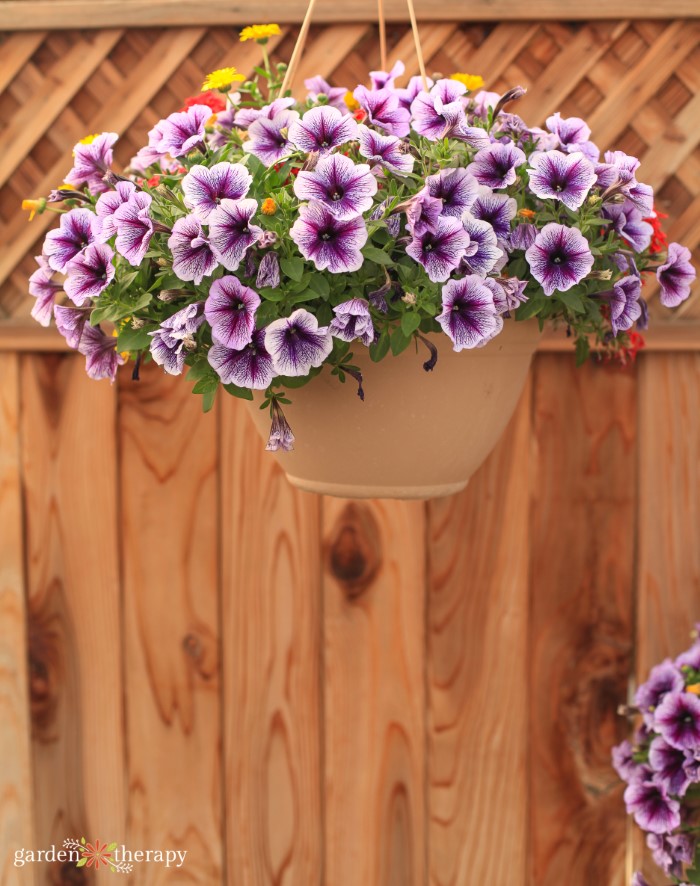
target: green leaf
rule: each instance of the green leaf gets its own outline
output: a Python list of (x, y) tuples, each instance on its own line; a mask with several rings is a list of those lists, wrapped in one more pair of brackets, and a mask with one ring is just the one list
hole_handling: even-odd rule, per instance
[(318, 273), (316, 274), (312, 274), (309, 281), (309, 288), (320, 297), (324, 299), (328, 298), (330, 291), (330, 286), (325, 277)]
[(264, 287), (257, 291), (263, 300), (274, 303), (279, 302), (284, 299), (284, 292), (279, 289), (275, 289), (268, 287)]
[(585, 313), (585, 306), (580, 294), (574, 290), (564, 292), (558, 292), (557, 296), (560, 301), (569, 308), (576, 313)]
[(83, 857), (76, 863), (76, 867), (80, 868), (81, 867), (85, 866), (87, 862), (87, 857)]
[(520, 321), (532, 318), (538, 314), (546, 304), (545, 300), (534, 298), (530, 298), (528, 301), (518, 307), (515, 313), (516, 320)]
[(86, 843), (86, 839), (82, 836), (80, 842), (83, 845), (87, 844)]
[(419, 328), (421, 320), (420, 314), (416, 311), (408, 311), (401, 316), (401, 329), (405, 336), (410, 337), (413, 332)]
[(137, 330), (132, 328), (131, 326), (127, 326), (126, 328), (119, 332), (117, 340), (117, 348), (118, 352), (143, 350), (148, 348), (152, 339), (147, 330), (143, 328)]
[(363, 255), (369, 260), (383, 266), (393, 266), (394, 263), (390, 255), (385, 251), (371, 245), (367, 245), (361, 250)]
[(576, 340), (576, 365), (581, 366), (588, 359), (590, 352), (590, 347), (588, 339), (585, 337), (581, 337)]
[(252, 401), (253, 399), (253, 394), (251, 390), (240, 387), (232, 383), (222, 385), (229, 395), (230, 394), (241, 399)]
[(117, 848), (117, 842), (113, 842), (108, 845), (107, 850), (111, 852)]
[(382, 361), (388, 352), (390, 345), (389, 333), (385, 327), (381, 332), (378, 340), (370, 346), (369, 351), (371, 360), (374, 362)]
[(391, 333), (390, 340), (390, 344), (391, 350), (394, 356), (397, 356), (407, 348), (411, 341), (411, 337), (404, 334), (403, 330), (399, 326)]
[(297, 257), (280, 260), (280, 267), (286, 276), (297, 282), (301, 281), (304, 271), (304, 263), (302, 259)]

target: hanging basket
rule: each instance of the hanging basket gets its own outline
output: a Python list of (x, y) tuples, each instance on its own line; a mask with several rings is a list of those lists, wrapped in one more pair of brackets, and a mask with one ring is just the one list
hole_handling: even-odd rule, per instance
[[(274, 453), (292, 485), (306, 491), (349, 498), (425, 499), (453, 494), (462, 490), (497, 442), (517, 405), (540, 334), (537, 321), (508, 322), (499, 336), (483, 348), (457, 353), (445, 346), (445, 336), (432, 336), (432, 342), (439, 346), (439, 358), (433, 372), (423, 371), (423, 356), (412, 348), (373, 364), (364, 348), (357, 348), (354, 361), (362, 371), (366, 396), (364, 402), (355, 395), (350, 378), (344, 384), (325, 371), (294, 393), (293, 402), (285, 410), (296, 437), (294, 451)], [(260, 409), (260, 395), (248, 407), (261, 436), (266, 440), (269, 433), (269, 412)]]

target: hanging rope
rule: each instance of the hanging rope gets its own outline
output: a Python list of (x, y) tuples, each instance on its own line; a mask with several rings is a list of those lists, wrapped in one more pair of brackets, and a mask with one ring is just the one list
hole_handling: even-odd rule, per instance
[(286, 72), (282, 83), (280, 95), (284, 95), (286, 89), (291, 87), (296, 68), (301, 57), (308, 33), (311, 22), (312, 15), (316, 0), (309, 0), (309, 4)]
[(380, 52), (380, 69), (384, 71), (388, 71), (386, 35), (386, 25), (384, 13), (384, 5), (383, 0), (378, 0), (378, 20), (379, 30)]
[(413, 0), (407, 0), (407, 2), (416, 51), (417, 59), (422, 81), (424, 91), (428, 92), (428, 81), (422, 51), (414, 7)]

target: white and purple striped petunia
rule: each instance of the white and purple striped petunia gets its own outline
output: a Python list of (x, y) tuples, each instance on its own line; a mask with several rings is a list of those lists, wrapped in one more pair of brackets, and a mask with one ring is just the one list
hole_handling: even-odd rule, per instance
[(471, 273), (484, 277), (494, 269), (504, 254), (503, 250), (499, 247), (496, 233), (493, 228), (488, 222), (477, 219), (467, 211), (462, 216), (462, 223), (471, 240), (465, 252), (464, 261)]
[(627, 199), (624, 204), (606, 203), (603, 210), (604, 215), (613, 222), (611, 227), (622, 237), (630, 243), (636, 252), (643, 252), (649, 247), (653, 231), (652, 225), (643, 219), (641, 212)]
[(345, 102), (345, 97), (348, 91), (345, 87), (335, 87), (329, 84), (322, 76), (318, 75), (304, 80), (304, 84), (308, 92), (308, 98), (313, 102), (317, 102), (321, 95), (325, 96), (327, 100), (327, 106), (336, 107), (342, 114), (349, 115), (349, 110)]
[(335, 316), (331, 323), (329, 328), (333, 337), (349, 342), (359, 339), (367, 348), (373, 343), (375, 336), (375, 331), (368, 304), (364, 299), (353, 298), (338, 305), (333, 309)]
[(461, 220), (446, 216), (440, 216), (434, 229), (429, 229), (420, 234), (415, 234), (406, 249), (407, 253), (416, 261), (423, 266), (432, 282), (444, 282), (459, 265), (470, 242), (469, 234), (465, 230)]
[(642, 306), (640, 302), (641, 292), (641, 279), (631, 274), (615, 282), (609, 300), (611, 325), (613, 333), (617, 335), (619, 331), (628, 331), (640, 319), (642, 312)]
[(288, 317), (277, 320), (267, 326), (265, 332), (265, 347), (271, 356), (274, 370), (280, 375), (296, 377), (307, 375), (311, 369), (320, 366), (333, 349), (333, 338), (328, 327), (319, 328), (317, 317), (304, 309), (298, 309)]
[(454, 133), (466, 125), (463, 97), (467, 87), (458, 81), (447, 79), (441, 79), (436, 82), (429, 92), (422, 91), (417, 94), (411, 105), (412, 127), (415, 132), (432, 141), (436, 141)]
[(150, 214), (152, 199), (151, 195), (139, 190), (131, 196), (126, 202), (117, 207), (112, 217), (112, 223), (116, 231), (115, 248), (131, 265), (137, 267), (142, 263), (154, 232), (154, 224)]
[(345, 273), (359, 270), (363, 263), (362, 248), (369, 238), (363, 217), (359, 216), (346, 220), (338, 219), (326, 205), (318, 201), (313, 201), (306, 205), (302, 205), (299, 210), (299, 217), (290, 230), (290, 235), (305, 258), (312, 261), (318, 270), (327, 270), (331, 273)]
[(162, 322), (156, 331), (149, 333), (152, 337), (150, 347), (150, 352), (155, 363), (163, 367), (168, 374), (175, 375), (181, 374), (184, 368), (186, 355), (185, 349), (188, 343), (194, 344), (194, 334), (204, 321), (204, 317), (201, 311), (202, 303), (198, 302), (188, 305)]
[(215, 370), (224, 384), (234, 384), (240, 387), (256, 390), (265, 390), (275, 376), (272, 359), (265, 346), (265, 330), (259, 329), (253, 332), (250, 342), (239, 350), (231, 349), (215, 341), (207, 356), (208, 362)]
[(501, 330), (503, 322), (496, 309), (492, 292), (478, 276), (470, 275), (458, 280), (450, 280), (442, 287), (442, 312), (435, 318), (453, 343), (456, 352), (477, 347), (494, 337)]
[(247, 196), (253, 177), (244, 165), (237, 163), (221, 162), (209, 167), (198, 165), (193, 165), (182, 180), (183, 199), (186, 206), (204, 223), (208, 222), (211, 213), (218, 208), (223, 199), (239, 200)]
[(116, 226), (114, 218), (114, 214), (119, 207), (130, 200), (137, 190), (136, 185), (130, 181), (117, 181), (114, 190), (107, 191), (100, 196), (95, 207), (95, 211), (101, 222), (101, 228), (99, 238), (100, 242), (106, 242), (116, 234)]
[(119, 138), (118, 133), (106, 132), (97, 136), (89, 143), (79, 143), (75, 145), (73, 153), (73, 167), (64, 180), (77, 189), (87, 184), (90, 193), (97, 194), (108, 190), (109, 186), (103, 181), (104, 175), (110, 170), (113, 160), (113, 146)]
[(391, 71), (370, 71), (370, 76), (373, 90), (377, 90), (385, 88), (391, 89), (395, 89), (395, 82), (396, 78), (404, 74), (405, 70), (405, 64), (401, 61), (397, 61), (394, 65)]
[(410, 130), (410, 112), (402, 106), (396, 93), (389, 89), (382, 89), (371, 91), (364, 86), (358, 86), (353, 93), (355, 99), (366, 113), (368, 122), (391, 134), (402, 138), (408, 135)]
[(691, 262), (691, 254), (689, 249), (677, 243), (670, 243), (666, 260), (657, 268), (656, 275), (661, 288), (660, 301), (665, 307), (675, 307), (687, 299), (690, 294), (690, 287), (696, 276), (696, 271)]
[(211, 275), (217, 266), (217, 261), (212, 251), (211, 246), (203, 231), (201, 223), (197, 217), (191, 214), (177, 220), (173, 226), (172, 232), (168, 240), (168, 244), (173, 256), (173, 271), (180, 280), (200, 284), (203, 278)]
[(471, 209), (477, 197), (479, 190), (479, 185), (475, 178), (464, 168), (448, 168), (426, 178), (426, 185), (431, 196), (442, 200), (442, 214), (461, 218), (465, 210)]
[(116, 376), (118, 366), (124, 364), (125, 360), (116, 350), (117, 344), (116, 337), (108, 336), (98, 327), (84, 323), (79, 340), (78, 351), (86, 357), (86, 370), (89, 377), (95, 380), (108, 378), (112, 383)]
[(76, 350), (79, 348), (85, 326), (89, 316), (89, 311), (73, 307), (58, 305), (54, 305), (54, 317), (57, 329), (64, 338), (68, 346), (72, 349)]
[(579, 229), (569, 227), (555, 223), (549, 223), (542, 228), (532, 246), (524, 254), (533, 276), (542, 286), (545, 295), (550, 296), (556, 291), (567, 291), (586, 277), (592, 268), (594, 261), (588, 242)]
[(430, 230), (435, 230), (439, 218), (443, 213), (443, 202), (440, 198), (432, 196), (426, 186), (424, 188), (408, 200), (405, 204), (408, 230), (413, 235), (419, 235)]
[(53, 270), (63, 273), (68, 263), (88, 246), (98, 240), (101, 226), (99, 218), (90, 210), (83, 208), (77, 208), (65, 213), (60, 218), (59, 227), (48, 232), (45, 239), (43, 250), (49, 265)]
[(564, 153), (557, 150), (534, 153), (530, 158), (530, 164), (528, 168), (530, 190), (537, 196), (543, 199), (554, 199), (560, 201), (571, 210), (576, 210), (581, 207), (597, 177), (593, 164), (580, 152)]
[(252, 199), (233, 200), (223, 199), (218, 208), (209, 214), (209, 241), (212, 252), (218, 262), (228, 270), (237, 270), (247, 250), (263, 236), (262, 228), (250, 222), (257, 210), (257, 202)]
[[(278, 98), (259, 109), (255, 108), (243, 108), (237, 111), (234, 118), (235, 126), (241, 128), (249, 128), (254, 121), (260, 119), (266, 119), (270, 120), (274, 119), (277, 115), (289, 110), (295, 103), (295, 99), (291, 97), (285, 98)], [(291, 119), (296, 120), (299, 116), (298, 112), (293, 111)]]
[(114, 278), (115, 270), (113, 263), (114, 251), (106, 244), (93, 243), (66, 265), (66, 276), (63, 287), (69, 298), (79, 307), (96, 298), (107, 288)]
[(298, 118), (298, 113), (287, 110), (282, 110), (272, 120), (261, 116), (250, 124), (248, 131), (248, 137), (243, 145), (243, 151), (252, 154), (268, 167), (277, 163), (292, 154), (295, 149), (289, 138), (289, 128)]
[(255, 326), (255, 315), (261, 301), (260, 297), (255, 291), (241, 283), (236, 277), (228, 275), (213, 281), (204, 308), (204, 314), (212, 329), (212, 336), (214, 340), (233, 350), (240, 350), (251, 342)]
[(488, 188), (481, 186), (476, 198), (470, 209), (471, 214), (477, 219), (489, 222), (494, 229), (499, 240), (507, 242), (510, 232), (510, 222), (515, 218), (517, 211), (517, 202), (513, 198), (506, 195), (494, 193)]
[(609, 188), (614, 192), (622, 193), (632, 202), (645, 218), (651, 216), (653, 209), (653, 190), (651, 186), (637, 181), (636, 172), (640, 165), (640, 160), (621, 151), (607, 151), (604, 156), (604, 162), (596, 164), (597, 184), (602, 188)]
[(515, 181), (517, 176), (516, 169), (526, 162), (526, 156), (524, 152), (511, 143), (505, 143), (496, 142), (479, 151), (472, 162), (466, 168), (476, 179), (480, 184), (495, 190), (511, 186)]
[(316, 200), (325, 205), (334, 216), (342, 220), (348, 220), (367, 211), (372, 205), (374, 195), (377, 191), (377, 181), (366, 164), (356, 164), (348, 157), (342, 154), (334, 154), (320, 159), (313, 171), (300, 171), (294, 183), (294, 191), (299, 200), (310, 201)]
[(296, 120), (289, 128), (289, 140), (298, 148), (305, 153), (318, 152), (323, 154), (358, 137), (358, 127), (356, 121), (349, 115), (342, 115), (337, 108), (326, 105), (312, 108), (306, 112), (300, 120)]
[(174, 113), (160, 121), (156, 125), (149, 133), (149, 147), (160, 154), (169, 154), (173, 157), (178, 157), (186, 154), (200, 145), (204, 145), (205, 133), (205, 125), (212, 116), (212, 110), (208, 106), (196, 104), (184, 111)]
[(36, 300), (31, 311), (31, 316), (44, 327), (49, 327), (53, 313), (56, 294), (63, 289), (62, 285), (53, 280), (55, 272), (49, 265), (45, 257), (41, 255), (35, 257), (38, 267), (29, 278), (29, 292)]
[[(420, 92), (424, 91), (424, 84), (421, 76), (415, 75), (410, 78), (406, 87), (397, 88), (395, 91), (401, 105), (409, 111), (412, 103)], [(434, 81), (428, 76), (425, 85), (429, 91), (434, 86)]]
[(590, 141), (591, 131), (585, 121), (578, 117), (562, 118), (558, 112), (546, 119), (547, 130), (555, 136), (558, 141), (558, 145), (565, 153), (580, 152), (592, 162), (597, 162), (601, 151), (594, 143)]
[(358, 129), (359, 143), (359, 153), (370, 161), (370, 166), (380, 165), (393, 172), (409, 174), (412, 170), (414, 165), (414, 158), (410, 152), (410, 145), (393, 135), (383, 135), (361, 124)]

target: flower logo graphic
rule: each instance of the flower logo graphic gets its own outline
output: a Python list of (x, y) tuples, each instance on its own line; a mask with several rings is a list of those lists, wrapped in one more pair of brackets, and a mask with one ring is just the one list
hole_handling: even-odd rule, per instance
[(81, 857), (76, 863), (77, 868), (84, 867), (98, 869), (102, 866), (108, 867), (112, 873), (130, 873), (133, 865), (118, 861), (112, 856), (117, 846), (117, 842), (108, 843), (97, 840), (89, 844), (83, 836), (79, 841), (75, 839), (64, 840), (63, 847), (79, 852)]

